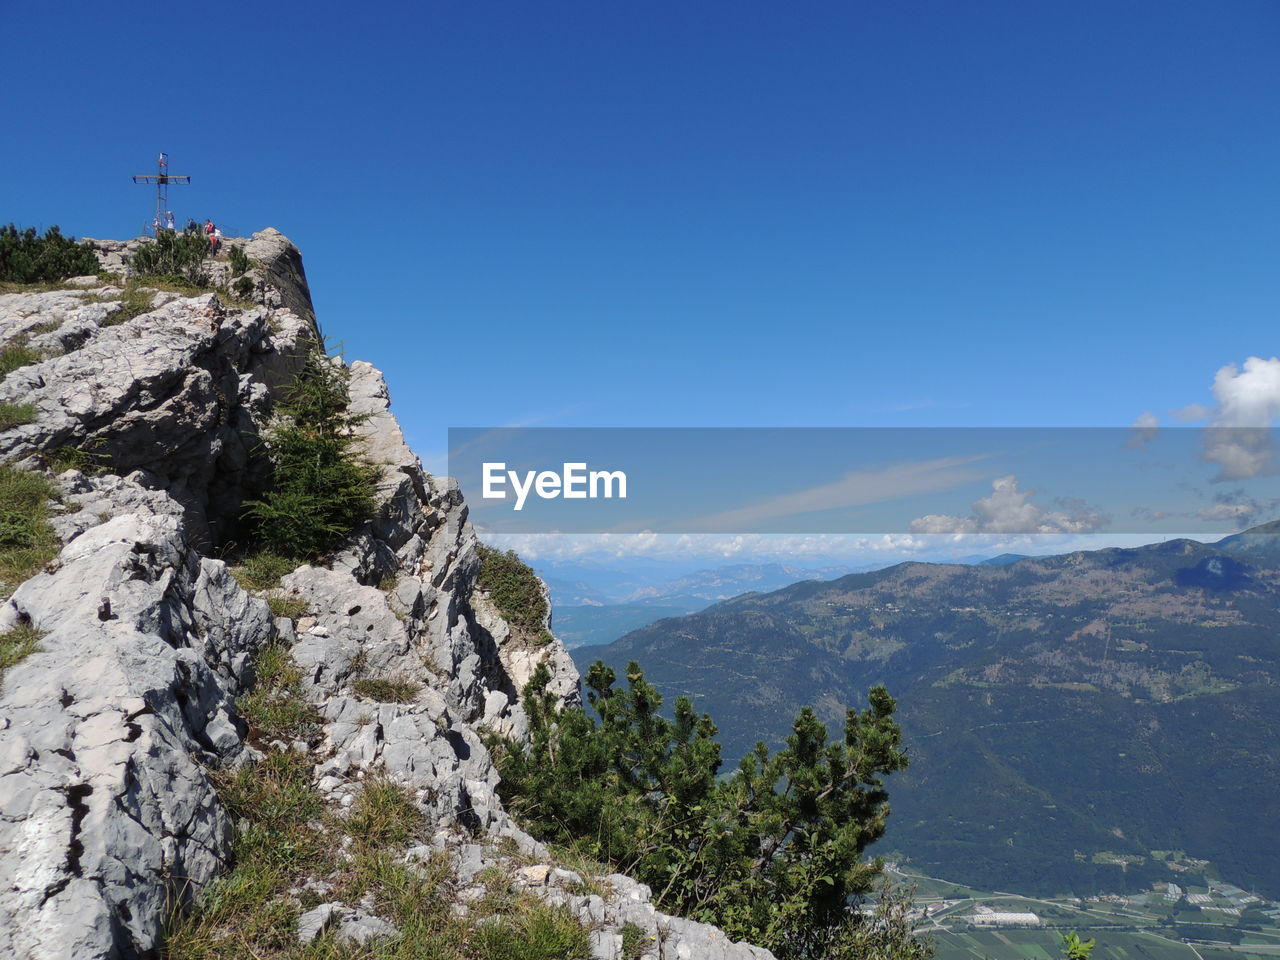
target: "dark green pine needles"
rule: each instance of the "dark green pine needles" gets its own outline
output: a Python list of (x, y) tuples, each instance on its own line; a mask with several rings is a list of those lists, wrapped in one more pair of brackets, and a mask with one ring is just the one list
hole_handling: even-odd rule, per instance
[(259, 547), (284, 557), (312, 560), (324, 555), (374, 514), (376, 483), (380, 471), (360, 458), (358, 447), (360, 441), (355, 429), (365, 418), (349, 412), (348, 368), (325, 354), (322, 344), (317, 343), (277, 411), (279, 420), (263, 439), (273, 467), (269, 490), (261, 499), (246, 502), (245, 513)]

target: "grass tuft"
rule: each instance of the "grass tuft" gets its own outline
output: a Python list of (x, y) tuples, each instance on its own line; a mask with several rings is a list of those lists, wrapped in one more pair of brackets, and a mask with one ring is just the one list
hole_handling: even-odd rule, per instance
[(281, 578), (291, 572), (298, 564), (296, 560), (267, 551), (260, 551), (244, 557), (241, 563), (231, 567), (231, 572), (243, 588), (249, 590), (268, 590), (278, 586)]
[(60, 493), (45, 476), (0, 464), (0, 597), (7, 597), (22, 582), (35, 574), (58, 553), (61, 544), (49, 523), (50, 502), (59, 499)]
[(361, 849), (369, 850), (393, 845), (403, 847), (420, 834), (424, 825), (424, 818), (410, 789), (385, 778), (374, 777), (365, 781), (362, 791), (355, 801), (346, 827)]
[(152, 310), (155, 288), (147, 288), (133, 282), (130, 282), (118, 299), (120, 306), (110, 312), (104, 322), (102, 326), (113, 326), (118, 325)]
[(363, 678), (352, 682), (351, 689), (359, 696), (382, 703), (408, 703), (413, 701), (421, 690), (421, 685), (405, 679), (391, 678)]
[(40, 456), (46, 468), (56, 474), (72, 469), (88, 474), (99, 474), (106, 470), (109, 460), (104, 454), (88, 449), (71, 446), (64, 446), (40, 452)]
[(22, 625), (0, 634), (0, 685), (2, 685), (4, 675), (6, 671), (40, 649), (39, 642), (43, 634), (28, 625)]
[(589, 957), (591, 952), (588, 934), (576, 918), (564, 907), (555, 907), (530, 897), (521, 897), (516, 901), (515, 909), (490, 922), (479, 925), (472, 940), (475, 955), (483, 960), (573, 960)]
[(295, 621), (309, 613), (307, 602), (300, 597), (291, 595), (274, 594), (266, 598), (272, 613), (274, 617), (286, 617)]
[(11, 429), (15, 427), (32, 423), (35, 418), (35, 408), (33, 404), (16, 404), (5, 402), (0, 402), (0, 431)]
[(29, 346), (25, 336), (17, 336), (0, 349), (0, 379), (2, 379), (14, 370), (38, 362), (44, 358), (42, 353)]
[(257, 681), (252, 691), (240, 699), (238, 705), (251, 726), (251, 735), (267, 742), (276, 739), (287, 740), (310, 737), (318, 728), (320, 718), (314, 707), (301, 696), (301, 673), (293, 662), (286, 647), (280, 644), (272, 644), (261, 652), (256, 664)]

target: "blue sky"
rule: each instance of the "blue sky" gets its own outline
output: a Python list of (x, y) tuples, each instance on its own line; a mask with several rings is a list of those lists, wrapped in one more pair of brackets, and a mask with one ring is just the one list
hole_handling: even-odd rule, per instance
[(242, 232), (276, 225), (301, 246), (325, 332), (385, 371), (410, 441), (429, 462), (443, 452), (449, 425), (1125, 426), (1140, 413), (1214, 402), (1209, 389), (1220, 366), (1276, 355), (1280, 205), (1280, 7), (1272, 3), (602, 3), (598, 2), (203, 5), (8, 5), (3, 20), (6, 149), (0, 151), (0, 218), (92, 236), (130, 236), (149, 215), (151, 197), (128, 176), (149, 171), (160, 148), (195, 184), (171, 190), (177, 216), (211, 217)]

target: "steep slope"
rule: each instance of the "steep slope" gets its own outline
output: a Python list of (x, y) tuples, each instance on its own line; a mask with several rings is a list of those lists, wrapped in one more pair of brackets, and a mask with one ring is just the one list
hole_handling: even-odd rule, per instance
[(1280, 823), (1274, 798), (1280, 794), (1280, 643), (1279, 585), (1271, 534), (1257, 532), (1212, 545), (1180, 541), (1138, 548), (1023, 559), (999, 566), (957, 566), (911, 563), (825, 583), (805, 582), (772, 593), (744, 595), (690, 616), (657, 622), (604, 647), (574, 650), (580, 667), (599, 657), (618, 667), (635, 658), (667, 695), (687, 694), (717, 719), (730, 756), (741, 756), (758, 739), (777, 744), (800, 706), (813, 703), (830, 725), (839, 721), (846, 706), (863, 704), (868, 687), (884, 682), (900, 700), (912, 766), (891, 788), (895, 811), (884, 848), (905, 852), (919, 868), (947, 878), (1034, 893), (1132, 889), (1171, 878), (1149, 851), (1175, 848), (1212, 861), (1227, 877), (1280, 896)]
[[(0, 634), (20, 628), (38, 632), (38, 648), (0, 679), (0, 955), (27, 958), (155, 958), (175, 905), (195, 903), (232, 861), (235, 826), (214, 786), (225, 774), (278, 756), (303, 756), (330, 822), (341, 824), (373, 783), (388, 782), (411, 797), (426, 837), (395, 851), (395, 862), (451, 895), (457, 916), (473, 911), (477, 878), (497, 870), (520, 893), (557, 905), (589, 931), (596, 956), (620, 957), (624, 924), (638, 928), (649, 956), (768, 957), (765, 951), (729, 944), (718, 930), (656, 913), (645, 887), (618, 875), (593, 881), (554, 867), (550, 852), (518, 829), (502, 808), (483, 733), (523, 734), (519, 689), (539, 661), (549, 664), (555, 692), (567, 703), (577, 698), (577, 673), (558, 641), (531, 647), (512, 632), (477, 582), (478, 546), (456, 485), (427, 475), (405, 444), (380, 373), (364, 362), (350, 367), (351, 410), (362, 415), (362, 454), (380, 468), (379, 509), (324, 565), (297, 567), (263, 598), (245, 590), (217, 554), (236, 534), (240, 504), (260, 491), (267, 471), (257, 439), (316, 336), (299, 252), (278, 232), (266, 231), (241, 244), (251, 260), (252, 304), (80, 278), (60, 288), (0, 296), (0, 347), (21, 341), (44, 357), (0, 379), (0, 404), (30, 405), (30, 422), (0, 433), (0, 458), (28, 469), (70, 461), (82, 465), (55, 477), (62, 496), (53, 522), (62, 550), (25, 583), (0, 586)], [(304, 898), (335, 886), (319, 874), (280, 894), (278, 942), (334, 936), (341, 942), (400, 935), (380, 901), (328, 902), (304, 912)], [(251, 728), (242, 709), (264, 651), (282, 644), (299, 668), (298, 693), (314, 720), (282, 739)], [(127, 271), (128, 243), (98, 241), (104, 267)], [(141, 292), (141, 310), (121, 311)], [(274, 617), (268, 600), (291, 614)]]

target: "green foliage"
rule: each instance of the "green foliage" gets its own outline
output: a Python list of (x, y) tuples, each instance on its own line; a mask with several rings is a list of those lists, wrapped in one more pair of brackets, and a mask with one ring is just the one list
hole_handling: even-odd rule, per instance
[(253, 280), (248, 277), (239, 277), (231, 286), (233, 294), (243, 300), (248, 300), (251, 296), (255, 288)]
[(263, 441), (272, 463), (272, 483), (263, 498), (245, 503), (245, 515), (261, 548), (281, 556), (310, 560), (319, 558), (374, 514), (378, 469), (361, 460), (356, 449), (360, 441), (353, 431), (363, 418), (349, 413), (348, 370), (316, 348), (311, 352), (278, 411), (280, 419)]
[(914, 931), (914, 922), (911, 915), (914, 908), (914, 889), (894, 887), (885, 878), (870, 914), (837, 930), (825, 952), (821, 954), (825, 960), (930, 960), (937, 949), (930, 938), (918, 935)]
[(347, 829), (363, 848), (390, 846), (403, 847), (420, 834), (423, 826), (423, 816), (416, 804), (412, 791), (388, 779), (374, 777), (365, 781), (363, 789), (354, 803)]
[(60, 281), (69, 277), (96, 274), (100, 268), (96, 255), (88, 246), (76, 243), (74, 237), (64, 237), (57, 226), (50, 227), (41, 238), (34, 228), (19, 229), (11, 223), (0, 228), (0, 282), (33, 283)]
[(43, 634), (28, 625), (21, 625), (0, 634), (0, 687), (2, 687), (4, 674), (8, 669), (39, 650), (39, 641)]
[(238, 705), (250, 725), (250, 734), (266, 741), (278, 739), (287, 740), (308, 736), (317, 729), (319, 717), (314, 708), (300, 695), (301, 673), (293, 663), (286, 647), (274, 643), (263, 650), (256, 663), (257, 681), (252, 691), (240, 699)]
[(622, 960), (641, 960), (645, 947), (649, 940), (643, 929), (635, 924), (628, 922), (621, 929), (621, 936)]
[(7, 597), (19, 584), (33, 575), (58, 553), (60, 543), (49, 523), (50, 502), (59, 499), (59, 491), (42, 475), (0, 464), (0, 597)]
[(173, 960), (233, 960), (253, 956), (289, 956), (297, 944), (294, 926), (298, 912), (286, 893), (299, 876), (324, 871), (334, 863), (333, 838), (327, 821), (325, 800), (312, 784), (313, 764), (309, 757), (289, 751), (272, 751), (260, 762), (214, 777), (219, 796), (238, 826), (233, 846), (235, 869), (212, 883), (191, 912), (185, 914), (177, 904), (167, 932), (166, 955)]
[(243, 588), (251, 590), (267, 590), (277, 586), (281, 578), (292, 571), (298, 564), (291, 558), (264, 550), (260, 550), (244, 556), (241, 563), (231, 568), (232, 573)]
[(155, 294), (153, 290), (132, 281), (126, 285), (119, 301), (120, 305), (109, 313), (103, 326), (112, 326), (121, 324), (133, 318), (151, 310)]
[(204, 267), (204, 260), (209, 255), (210, 245), (206, 236), (199, 232), (180, 232), (162, 229), (154, 239), (146, 242), (132, 256), (130, 264), (135, 275), (140, 277), (155, 278), (196, 287), (206, 287), (209, 279)]
[[(43, 451), (40, 455), (45, 467), (55, 473), (59, 473), (72, 469), (88, 474), (99, 474), (107, 468), (108, 458), (96, 449), (88, 449), (68, 445)], [(102, 445), (101, 439), (93, 446), (96, 448)]]
[(587, 672), (586, 687), (595, 718), (579, 707), (556, 713), (546, 666), (540, 666), (526, 688), (524, 700), (531, 732), (527, 748), (509, 741), (498, 751), (504, 799), (539, 837), (569, 844), (650, 884), (664, 910), (721, 926), (731, 937), (766, 946), (781, 958), (822, 957), (865, 930), (847, 902), (869, 891), (881, 865), (861, 859), (864, 849), (883, 834), (889, 810), (882, 777), (907, 766), (893, 700), (881, 686), (871, 690), (866, 711), (847, 711), (843, 738), (828, 743), (826, 730), (808, 707), (800, 711), (784, 749), (772, 754), (761, 743), (732, 776), (719, 780), (720, 747), (710, 715), (697, 715), (687, 697), (677, 699), (671, 720), (660, 713), (662, 698), (634, 662), (628, 667), (625, 688), (615, 688), (615, 672), (599, 661)]
[(241, 277), (250, 267), (252, 263), (241, 247), (232, 245), (228, 249), (228, 255), (232, 277)]
[(15, 369), (38, 362), (43, 359), (43, 355), (38, 351), (30, 347), (25, 336), (20, 335), (15, 337), (0, 349), (0, 379), (2, 379)]
[(553, 639), (544, 626), (548, 613), (548, 605), (541, 583), (532, 569), (521, 560), (514, 550), (502, 552), (481, 544), (478, 549), (481, 560), (478, 582), (481, 588), (488, 592), (498, 610), (514, 631), (524, 638), (538, 645), (544, 645)]
[[(585, 960), (590, 951), (586, 932), (567, 912), (512, 892), (510, 882), (494, 882), (465, 918), (453, 913), (452, 867), (446, 855), (413, 865), (404, 862), (403, 848), (422, 835), (425, 823), (412, 791), (387, 779), (370, 778), (345, 817), (330, 806), (314, 785), (314, 756), (289, 750), (269, 750), (260, 762), (212, 775), (220, 798), (236, 825), (233, 870), (212, 882), (194, 904), (173, 903), (163, 955), (168, 960), (242, 960), (249, 957), (285, 960)], [(319, 878), (333, 885), (332, 898), (351, 904), (371, 902), (373, 911), (394, 923), (398, 933), (363, 944), (341, 944), (330, 930), (308, 945), (298, 943), (296, 930), (299, 913), (318, 902), (297, 891), (306, 881)], [(251, 697), (269, 691), (303, 709), (296, 670), (283, 646), (265, 649), (257, 663), (258, 681)]]
[(274, 594), (267, 597), (268, 605), (274, 618), (285, 617), (295, 621), (308, 613), (307, 602), (300, 597), (290, 595)]
[(0, 431), (6, 430), (33, 422), (35, 418), (35, 408), (33, 404), (16, 404), (5, 402), (0, 402)]
[(353, 692), (360, 696), (383, 703), (408, 703), (413, 701), (421, 689), (419, 684), (404, 679), (386, 678), (362, 678), (350, 684)]
[(530, 897), (520, 902), (517, 910), (480, 925), (472, 941), (477, 960), (584, 960), (591, 955), (590, 941), (587, 933), (573, 915), (564, 908), (551, 906)]
[(1090, 955), (1096, 944), (1096, 938), (1091, 938), (1087, 941), (1083, 941), (1075, 931), (1061, 935), (1063, 954), (1064, 960), (1090, 960)]

